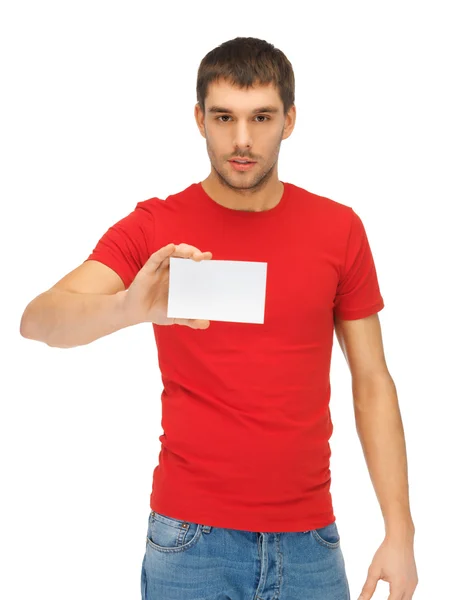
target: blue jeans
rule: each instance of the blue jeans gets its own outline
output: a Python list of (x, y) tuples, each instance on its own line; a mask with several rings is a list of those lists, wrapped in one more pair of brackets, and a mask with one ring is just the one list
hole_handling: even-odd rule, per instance
[(350, 593), (337, 526), (335, 522), (321, 528), (300, 532), (253, 532), (212, 526), (180, 520), (152, 511), (149, 516), (145, 555), (142, 563), (141, 582), (142, 600), (350, 600)]

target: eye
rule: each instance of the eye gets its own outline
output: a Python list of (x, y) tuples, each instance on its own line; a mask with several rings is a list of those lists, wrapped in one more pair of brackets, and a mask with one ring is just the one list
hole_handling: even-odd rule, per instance
[[(270, 120), (270, 118), (264, 115), (256, 115), (255, 119), (259, 117), (266, 120)], [(225, 118), (232, 118), (228, 115), (222, 115), (218, 117), (217, 116), (217, 120), (227, 117)], [(261, 123), (266, 122), (262, 120)], [(222, 122), (226, 122), (228, 121), (224, 121)]]

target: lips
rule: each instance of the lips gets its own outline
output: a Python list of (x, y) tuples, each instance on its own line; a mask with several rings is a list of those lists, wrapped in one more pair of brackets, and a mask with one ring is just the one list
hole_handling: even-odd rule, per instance
[(252, 170), (256, 163), (255, 161), (250, 161), (242, 163), (238, 162), (235, 161), (235, 160), (231, 160), (229, 161), (233, 169), (238, 172), (245, 172), (251, 170)]

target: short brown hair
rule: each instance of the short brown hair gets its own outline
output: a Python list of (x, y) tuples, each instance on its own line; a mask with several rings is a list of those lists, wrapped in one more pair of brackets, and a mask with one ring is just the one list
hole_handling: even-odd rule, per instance
[(237, 37), (219, 45), (208, 53), (202, 60), (198, 69), (196, 90), (197, 94), (197, 100), (204, 114), (205, 112), (205, 101), (210, 83), (220, 79), (224, 79), (240, 88), (251, 87), (255, 84), (267, 84), (272, 82), (277, 89), (281, 98), (285, 116), (295, 101), (295, 81), (292, 65), (283, 52), (267, 41), (251, 37)]

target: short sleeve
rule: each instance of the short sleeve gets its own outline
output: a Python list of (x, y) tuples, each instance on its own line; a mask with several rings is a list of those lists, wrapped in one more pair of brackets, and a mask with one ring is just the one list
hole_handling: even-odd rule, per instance
[(375, 264), (364, 226), (360, 218), (355, 211), (351, 208), (352, 216), (351, 225), (347, 243), (344, 264), (338, 284), (333, 306), (334, 314), (341, 319), (347, 320), (360, 319), (380, 311), (385, 305), (380, 291)]
[(84, 262), (91, 260), (99, 261), (114, 270), (122, 279), (127, 290), (138, 272), (149, 258), (148, 248), (150, 247), (150, 238), (154, 231), (154, 222), (153, 215), (145, 209), (145, 202), (139, 202), (131, 213), (114, 224), (100, 238), (92, 252)]

